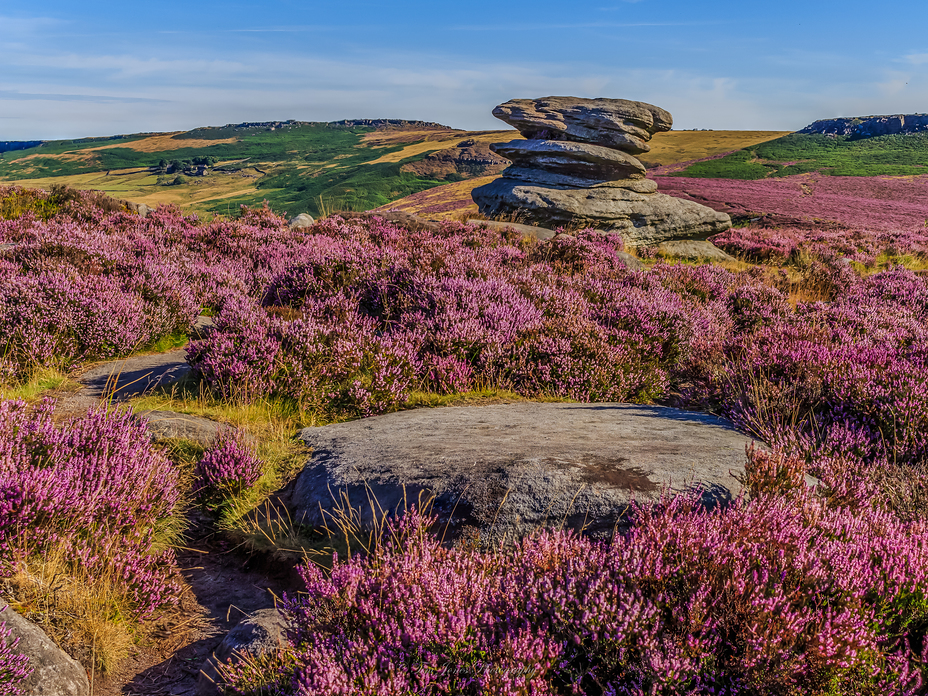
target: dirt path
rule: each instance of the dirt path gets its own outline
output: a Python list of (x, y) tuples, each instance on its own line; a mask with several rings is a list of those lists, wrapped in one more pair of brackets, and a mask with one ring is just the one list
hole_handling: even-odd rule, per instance
[[(276, 598), (297, 588), (297, 579), (292, 564), (272, 563), (262, 556), (249, 555), (235, 548), (214, 529), (210, 517), (193, 508), (189, 513), (185, 548), (177, 550), (178, 563), (185, 582), (181, 603), (177, 610), (157, 621), (148, 639), (113, 673), (92, 683), (92, 696), (192, 696), (197, 693), (197, 681), (200, 669), (230, 629), (249, 613), (274, 606)], [(185, 351), (181, 349), (160, 354), (132, 357), (96, 365), (78, 377), (82, 389), (57, 395), (56, 419), (62, 419), (79, 415), (105, 399), (118, 403), (161, 387), (167, 387), (191, 378)]]
[(188, 532), (187, 549), (178, 551), (178, 562), (187, 585), (181, 605), (176, 613), (159, 623), (149, 644), (141, 646), (138, 653), (124, 663), (119, 671), (94, 684), (93, 696), (192, 696), (197, 693), (197, 682), (201, 666), (217, 647), (227, 632), (245, 616), (257, 610), (274, 606), (276, 597), (293, 590), (295, 578), (292, 569), (267, 563), (262, 557), (250, 556), (229, 549), (228, 543), (212, 531), (209, 519), (198, 512), (191, 516), (192, 529)]

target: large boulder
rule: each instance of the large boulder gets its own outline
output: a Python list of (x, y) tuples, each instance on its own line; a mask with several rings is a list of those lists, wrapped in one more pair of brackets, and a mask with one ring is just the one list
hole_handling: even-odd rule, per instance
[(20, 640), (11, 652), (28, 656), (32, 673), (18, 685), (24, 696), (88, 696), (90, 692), (89, 680), (83, 667), (55, 644), (40, 627), (18, 614), (11, 607), (6, 607), (0, 614), (0, 622), (5, 622), (11, 638)]
[(635, 247), (653, 245), (676, 239), (703, 238), (731, 228), (731, 221), (728, 215), (690, 201), (657, 193), (639, 193), (623, 188), (612, 187), (570, 188), (554, 188), (508, 178), (499, 178), (483, 186), (475, 188), (472, 193), (482, 215), (493, 217), (519, 214), (525, 222), (544, 227), (585, 225), (607, 232), (620, 234), (628, 246)]
[(224, 692), (221, 688), (223, 681), (218, 664), (236, 664), (244, 658), (256, 658), (276, 651), (287, 644), (286, 635), (286, 623), (283, 617), (275, 607), (256, 611), (242, 619), (225, 637), (213, 654), (203, 665), (198, 678), (197, 689), (198, 696), (218, 696)]
[(621, 150), (634, 155), (650, 151), (648, 143), (654, 133), (671, 130), (673, 117), (666, 111), (650, 104), (622, 99), (588, 99), (573, 97), (547, 97), (538, 99), (514, 99), (496, 107), (492, 114), (518, 130), (528, 139), (567, 140), (590, 143)]
[(513, 404), (409, 410), (350, 422), (303, 429), (300, 437), (314, 449), (312, 457), (298, 477), (290, 495), (289, 508), (294, 522), (314, 526), (329, 523), (334, 510), (346, 500), (369, 526), (382, 514), (395, 514), (424, 497), (434, 496), (432, 509), (451, 536), (477, 535), (482, 542), (495, 543), (524, 535), (543, 525), (566, 526), (596, 536), (608, 536), (634, 501), (652, 501), (662, 495), (697, 490), (710, 506), (737, 496), (741, 488), (737, 476), (744, 472), (745, 447), (751, 440), (714, 416), (660, 407), (609, 403), (585, 404), (522, 402)]

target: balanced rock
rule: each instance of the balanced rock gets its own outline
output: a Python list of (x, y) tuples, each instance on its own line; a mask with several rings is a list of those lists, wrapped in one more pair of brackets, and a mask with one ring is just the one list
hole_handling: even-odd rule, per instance
[(527, 139), (567, 140), (590, 143), (638, 154), (650, 151), (649, 141), (654, 133), (672, 129), (672, 117), (667, 111), (646, 103), (619, 99), (588, 99), (573, 97), (547, 97), (539, 99), (514, 99), (496, 107), (492, 114), (519, 130)]
[(480, 213), (489, 218), (518, 216), (526, 223), (546, 227), (586, 225), (610, 233), (620, 234), (628, 246), (652, 245), (671, 240), (705, 237), (726, 230), (732, 225), (729, 216), (696, 203), (657, 193), (657, 183), (645, 178), (646, 168), (632, 155), (650, 150), (647, 143), (654, 133), (671, 129), (672, 117), (668, 112), (649, 104), (625, 100), (551, 97), (533, 100), (515, 99), (495, 108), (493, 114), (519, 129), (527, 140), (492, 145), (492, 150), (513, 162), (498, 179), (471, 191)]
[(751, 440), (717, 417), (668, 408), (609, 403), (583, 404), (526, 402), (478, 407), (454, 407), (412, 410), (302, 430), (301, 438), (314, 448), (312, 457), (295, 482), (288, 506), (294, 523), (310, 525), (332, 524), (331, 514), (346, 501), (368, 526), (383, 514), (395, 514), (433, 495), (432, 511), (451, 537), (478, 534), (481, 542), (493, 543), (522, 536), (542, 526), (564, 526), (601, 537), (609, 535), (634, 500), (644, 502), (669, 494), (698, 490), (707, 505), (737, 497), (741, 487), (736, 475), (744, 473), (745, 447)]
[(655, 245), (667, 240), (704, 237), (729, 228), (731, 223), (728, 215), (691, 201), (657, 193), (640, 193), (622, 188), (610, 187), (574, 188), (542, 186), (534, 183), (502, 177), (472, 191), (473, 199), (479, 203), (481, 214), (491, 217), (521, 211), (526, 219), (533, 224), (546, 227), (573, 225), (585, 225), (609, 233), (620, 234), (628, 246), (634, 247)]

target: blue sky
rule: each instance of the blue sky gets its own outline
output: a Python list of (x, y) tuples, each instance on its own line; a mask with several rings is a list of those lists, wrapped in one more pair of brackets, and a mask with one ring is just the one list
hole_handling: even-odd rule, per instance
[(490, 114), (493, 106), (510, 98), (561, 95), (618, 97), (651, 102), (672, 111), (677, 128), (795, 130), (820, 117), (928, 111), (928, 2), (909, 0), (893, 3), (815, 1), (579, 0), (572, 2), (475, 0), (458, 3), (394, 0), (390, 2), (269, 0), (263, 3), (160, 0), (156, 2), (0, 2), (0, 140), (44, 139), (188, 129), (196, 126), (271, 119), (327, 120), (380, 117), (431, 120), (467, 130), (502, 127)]

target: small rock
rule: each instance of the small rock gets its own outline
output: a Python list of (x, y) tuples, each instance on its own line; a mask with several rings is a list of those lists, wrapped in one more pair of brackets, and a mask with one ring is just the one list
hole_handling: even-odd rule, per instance
[(150, 207), (145, 204), (139, 204), (137, 208), (137, 213), (140, 217), (145, 218), (149, 215), (152, 210)]
[(307, 228), (314, 224), (314, 218), (306, 213), (301, 213), (289, 221), (289, 226), (291, 229), (296, 228)]
[(629, 253), (622, 251), (618, 251), (614, 253), (618, 259), (628, 268), (636, 271), (645, 270), (647, 267), (641, 260)]
[(156, 389), (165, 389), (195, 378), (198, 373), (186, 362), (186, 350), (181, 349), (164, 353), (131, 357), (98, 365), (83, 373), (77, 380), (86, 386), (81, 393), (99, 398), (109, 398), (124, 399), (150, 392)]
[(238, 663), (244, 655), (258, 657), (276, 651), (286, 644), (286, 623), (276, 608), (258, 610), (245, 618), (228, 633), (211, 657), (206, 661), (201, 669), (197, 685), (198, 696), (219, 696), (221, 679), (217, 664)]
[(89, 696), (90, 686), (86, 672), (82, 666), (58, 647), (39, 626), (21, 616), (8, 606), (0, 614), (0, 620), (6, 623), (13, 639), (19, 638), (19, 643), (12, 651), (28, 656), (33, 670), (31, 675), (19, 685), (25, 696)]
[(194, 340), (199, 340), (205, 338), (214, 328), (215, 324), (213, 318), (205, 315), (199, 315), (190, 328), (190, 338)]
[(146, 422), (147, 427), (153, 438), (157, 440), (168, 439), (183, 439), (195, 442), (207, 448), (216, 438), (220, 432), (232, 431), (231, 426), (197, 416), (169, 411), (162, 411), (154, 410), (138, 412), (139, 417)]
[(661, 242), (656, 248), (659, 254), (667, 257), (695, 261), (736, 261), (736, 259), (722, 250), (707, 241), (687, 240)]

